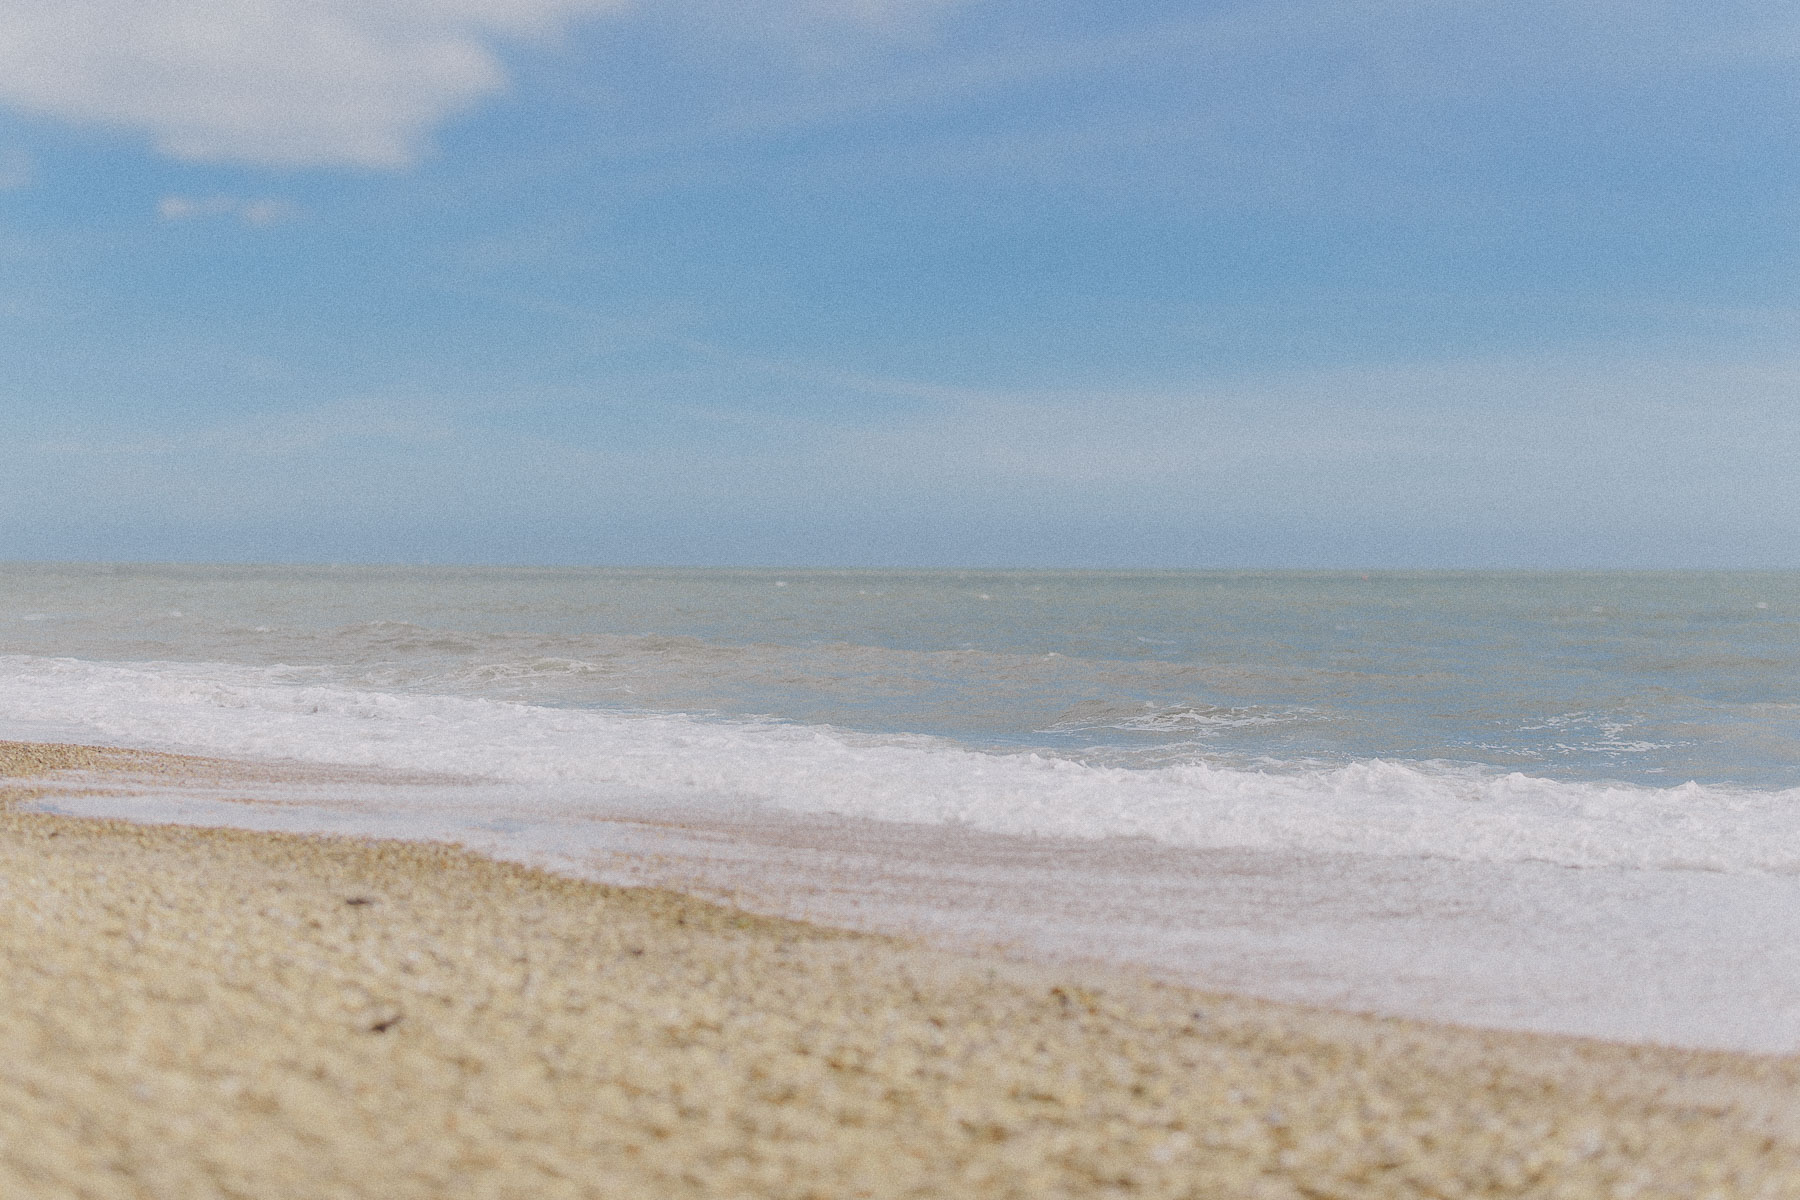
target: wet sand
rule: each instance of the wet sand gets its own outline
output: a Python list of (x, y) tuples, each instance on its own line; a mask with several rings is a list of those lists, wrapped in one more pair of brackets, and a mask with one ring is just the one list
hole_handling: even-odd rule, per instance
[[(131, 824), (5, 810), (0, 822), (0, 1196), (298, 1197), (1411, 1196), (1800, 1196), (1800, 1059), (1675, 1050), (1361, 1017), (1218, 995), (1113, 973), (1021, 964), (741, 912), (667, 891), (606, 886), (501, 863), (445, 846)], [(128, 752), (0, 744), (0, 799), (31, 799), (32, 776), (62, 770), (196, 778), (238, 767)]]

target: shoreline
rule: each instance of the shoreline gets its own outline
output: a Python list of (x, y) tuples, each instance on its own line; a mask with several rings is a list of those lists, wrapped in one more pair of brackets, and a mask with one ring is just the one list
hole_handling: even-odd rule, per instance
[(1626, 1195), (1800, 1196), (1800, 1058), (1675, 1049), (1361, 1016), (1207, 992), (1136, 976), (1003, 961), (737, 910), (677, 893), (575, 880), (436, 843), (362, 840), (19, 812), (37, 777), (59, 771), (200, 777), (232, 765), (120, 750), (0, 743), (0, 1029), (13, 1051), (0, 1062), (0, 1190), (8, 1194), (376, 1196), (979, 1196)]
[(927, 940), (972, 954), (1144, 974), (1169, 982), (1339, 1011), (1365, 1012), (1457, 1025), (1761, 1054), (1800, 1052), (1800, 878), (1779, 874), (1574, 869), (1553, 863), (1474, 861), (1261, 847), (1186, 847), (1132, 839), (1057, 839), (803, 811), (776, 804), (701, 805), (573, 795), (446, 774), (339, 765), (184, 757), (135, 751), (62, 748), (73, 768), (35, 785), (34, 811), (159, 823), (454, 843), (493, 857), (600, 882), (663, 887), (768, 915)]

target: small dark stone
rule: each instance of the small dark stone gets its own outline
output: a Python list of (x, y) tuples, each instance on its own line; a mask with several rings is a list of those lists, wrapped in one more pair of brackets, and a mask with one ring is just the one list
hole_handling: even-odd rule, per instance
[(403, 1014), (396, 1015), (379, 1021), (370, 1026), (370, 1033), (383, 1033), (399, 1023), (403, 1018)]
[(375, 904), (376, 900), (372, 897), (360, 896), (346, 897), (345, 904), (351, 906), (363, 906)]

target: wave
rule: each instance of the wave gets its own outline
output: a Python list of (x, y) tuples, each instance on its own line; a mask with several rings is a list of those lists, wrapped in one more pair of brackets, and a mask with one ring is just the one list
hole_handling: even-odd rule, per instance
[(548, 707), (500, 699), (345, 687), (314, 669), (198, 663), (112, 663), (0, 655), (0, 727), (14, 736), (39, 736), (49, 728), (68, 738), (220, 755), (454, 774), (536, 789), (561, 806), (739, 806), (747, 804), (890, 821), (958, 824), (975, 830), (1063, 838), (1142, 838), (1182, 847), (1288, 849), (1504, 862), (1539, 861), (1577, 867), (1800, 873), (1800, 789), (1768, 790), (1687, 784), (1668, 788), (1566, 781), (1438, 763), (1371, 760), (1330, 767), (1294, 764), (1253, 771), (1194, 759), (1155, 767), (1104, 766), (1044, 753), (989, 753), (923, 735), (865, 736), (829, 726)]
[(15, 654), (65, 654), (88, 661), (121, 658), (323, 665), (342, 682), (382, 690), (488, 695), (505, 688), (508, 698), (550, 704), (585, 703), (598, 691), (630, 690), (664, 697), (762, 690), (776, 683), (790, 691), (851, 699), (940, 696), (957, 705), (963, 693), (991, 698), (996, 687), (1019, 697), (1060, 697), (1064, 706), (1089, 696), (1185, 697), (1205, 693), (1209, 667), (1147, 658), (1089, 658), (1061, 653), (875, 644), (841, 640), (799, 643), (721, 640), (687, 634), (513, 631), (479, 631), (425, 626), (404, 621), (369, 620), (316, 630), (233, 624), (187, 630), (174, 640), (130, 642), (127, 653), (111, 653), (104, 637), (83, 645), (60, 633), (35, 647), (14, 639)]
[(1256, 705), (1232, 706), (1187, 703), (1161, 706), (1147, 700), (1132, 704), (1102, 701), (1084, 701), (1066, 710), (1048, 729), (1057, 732), (1114, 730), (1132, 732), (1193, 732), (1291, 724), (1309, 719), (1314, 710), (1291, 706), (1282, 709)]

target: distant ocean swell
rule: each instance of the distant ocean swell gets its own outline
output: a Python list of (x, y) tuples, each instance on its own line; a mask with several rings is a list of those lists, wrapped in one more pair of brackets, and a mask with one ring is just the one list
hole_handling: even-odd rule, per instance
[[(209, 663), (109, 663), (26, 655), (0, 656), (0, 736), (57, 736), (211, 754), (456, 774), (531, 790), (561, 808), (758, 806), (901, 822), (952, 823), (990, 832), (1072, 838), (1133, 837), (1184, 847), (1250, 847), (1508, 862), (1539, 861), (1572, 867), (1800, 874), (1800, 788), (1762, 790), (1691, 783), (1667, 788), (1559, 780), (1445, 764), (1372, 760), (1331, 767), (1273, 764), (1261, 771), (1220, 766), (1201, 757), (1154, 767), (1111, 767), (1043, 753), (992, 754), (926, 736), (857, 734), (826, 725), (543, 707), (511, 700), (341, 686), (315, 671)], [(1194, 721), (1241, 719), (1224, 712), (1194, 714)]]

